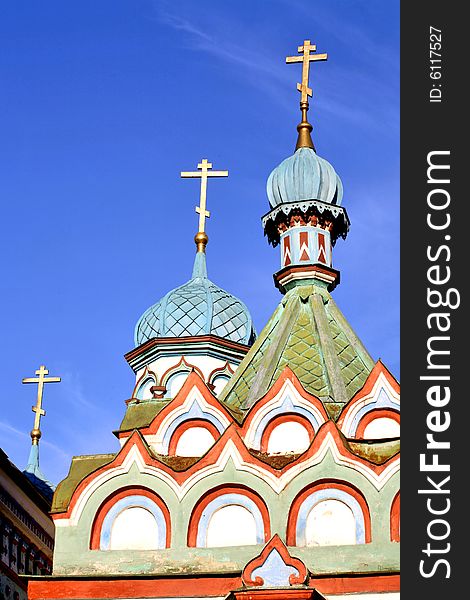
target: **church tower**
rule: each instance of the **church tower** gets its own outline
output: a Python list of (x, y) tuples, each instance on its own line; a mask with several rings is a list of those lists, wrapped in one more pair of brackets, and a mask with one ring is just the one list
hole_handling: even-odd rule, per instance
[(136, 348), (125, 355), (137, 379), (117, 436), (122, 446), (115, 454), (74, 457), (69, 474), (54, 493), (53, 514), (57, 533), (52, 577), (30, 581), (30, 599), (89, 598), (228, 598), (232, 600), (341, 599), (352, 593), (365, 600), (396, 600), (399, 587), (399, 384), (383, 364), (373, 360), (330, 295), (339, 281), (339, 271), (333, 267), (332, 251), (338, 238), (346, 238), (350, 223), (342, 203), (343, 187), (332, 165), (316, 153), (307, 116), (310, 62), (327, 59), (307, 39), (286, 62), (302, 64), (301, 115), (295, 152), (274, 169), (266, 182), (270, 209), (262, 221), (267, 240), (280, 250), (280, 267), (273, 277), (282, 299), (257, 339), (246, 305), (208, 280), (206, 268), (206, 186), (211, 164), (202, 160), (197, 171), (181, 175), (201, 178), (200, 222), (196, 240), (197, 249), (192, 278), (149, 308), (138, 321), (135, 334)]

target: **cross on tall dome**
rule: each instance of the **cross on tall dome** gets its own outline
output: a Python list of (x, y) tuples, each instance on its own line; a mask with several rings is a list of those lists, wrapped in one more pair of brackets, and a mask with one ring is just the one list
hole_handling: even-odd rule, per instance
[(200, 199), (200, 204), (195, 209), (198, 214), (199, 212), (199, 226), (198, 233), (205, 233), (205, 219), (210, 217), (210, 212), (206, 209), (207, 191), (207, 181), (208, 177), (228, 177), (228, 171), (211, 171), (212, 167), (212, 163), (208, 162), (205, 158), (197, 165), (198, 171), (185, 172), (181, 172), (181, 178), (201, 178)]
[(296, 150), (302, 147), (307, 147), (315, 149), (311, 138), (312, 125), (308, 122), (307, 113), (309, 107), (308, 96), (312, 97), (313, 92), (309, 85), (309, 77), (310, 63), (314, 61), (325, 61), (328, 57), (327, 53), (320, 54), (316, 54), (316, 45), (312, 45), (309, 40), (304, 40), (303, 45), (298, 47), (299, 56), (290, 56), (286, 57), (286, 63), (302, 63), (302, 82), (297, 84), (297, 89), (301, 94), (300, 107), (302, 114), (302, 118), (301, 123), (296, 127), (299, 133), (296, 146)]
[(42, 364), (39, 369), (35, 371), (36, 377), (22, 379), (22, 384), (32, 383), (36, 383), (38, 384), (36, 405), (32, 407), (32, 410), (35, 414), (34, 426), (31, 432), (32, 444), (34, 445), (38, 445), (41, 435), (40, 426), (40, 420), (42, 416), (45, 416), (46, 412), (42, 407), (44, 384), (48, 383), (61, 382), (61, 377), (45, 377), (50, 373)]
[(312, 90), (309, 86), (309, 74), (310, 62), (315, 61), (322, 61), (327, 60), (328, 56), (326, 53), (320, 54), (310, 54), (310, 51), (316, 52), (316, 45), (311, 45), (310, 40), (305, 40), (302, 46), (298, 46), (298, 52), (302, 54), (302, 56), (294, 56), (286, 57), (286, 63), (295, 63), (302, 62), (302, 84), (297, 83), (297, 88), (301, 93), (301, 102), (308, 102), (308, 96), (312, 97)]

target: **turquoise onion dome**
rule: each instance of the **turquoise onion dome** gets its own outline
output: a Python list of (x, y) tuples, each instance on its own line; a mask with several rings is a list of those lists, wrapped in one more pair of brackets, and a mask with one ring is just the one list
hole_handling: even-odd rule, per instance
[(209, 280), (207, 276), (206, 257), (204, 251), (197, 251), (192, 276), (189, 281), (166, 294), (162, 299), (145, 311), (135, 327), (135, 344), (138, 346), (153, 338), (162, 337), (179, 337), (207, 335), (211, 334), (234, 342), (250, 345), (254, 342), (256, 335), (250, 313), (244, 303)]
[(267, 192), (271, 208), (284, 204), (301, 201), (315, 200), (340, 206), (343, 194), (343, 188), (341, 180), (330, 163), (318, 155), (312, 147), (299, 147), (294, 154), (283, 161), (271, 172), (267, 182)]

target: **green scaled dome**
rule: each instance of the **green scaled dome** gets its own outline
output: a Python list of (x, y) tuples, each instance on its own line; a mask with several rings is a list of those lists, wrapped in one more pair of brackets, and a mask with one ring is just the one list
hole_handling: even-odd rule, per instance
[(249, 345), (253, 343), (256, 337), (251, 316), (246, 306), (243, 302), (210, 281), (207, 276), (205, 252), (197, 252), (195, 260), (192, 278), (181, 286), (171, 291), (154, 305), (147, 309), (138, 322), (135, 329), (135, 344), (138, 346), (153, 338), (162, 337), (175, 337), (198, 336), (212, 334), (231, 341)]
[(294, 154), (283, 161), (272, 171), (267, 182), (267, 192), (271, 208), (274, 208), (279, 205), (298, 201), (315, 200), (340, 206), (343, 194), (343, 188), (341, 180), (330, 163), (316, 154), (314, 149), (307, 147), (299, 147)]

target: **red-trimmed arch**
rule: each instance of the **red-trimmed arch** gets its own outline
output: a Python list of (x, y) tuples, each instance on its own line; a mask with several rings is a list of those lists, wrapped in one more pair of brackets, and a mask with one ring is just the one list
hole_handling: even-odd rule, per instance
[(337, 489), (342, 491), (350, 495), (358, 502), (363, 514), (364, 520), (364, 525), (365, 543), (371, 543), (371, 523), (369, 507), (365, 498), (361, 492), (355, 487), (348, 483), (342, 481), (330, 479), (323, 479), (312, 484), (303, 489), (296, 497), (293, 502), (290, 509), (288, 519), (286, 535), (286, 540), (287, 546), (297, 546), (296, 532), (298, 515), (300, 508), (305, 500), (312, 494), (320, 490)]
[(214, 442), (220, 437), (220, 433), (214, 424), (207, 420), (203, 419), (190, 419), (180, 424), (175, 430), (171, 436), (168, 449), (168, 454), (174, 457), (178, 443), (182, 435), (188, 430), (194, 427), (203, 428), (209, 431), (209, 433), (214, 437)]
[(300, 424), (305, 427), (308, 433), (310, 442), (311, 443), (315, 435), (315, 431), (310, 421), (305, 416), (294, 413), (286, 413), (274, 417), (266, 426), (262, 434), (260, 448), (261, 452), (267, 452), (270, 437), (274, 429), (280, 424), (288, 422), (295, 422)]
[(120, 489), (117, 493), (113, 493), (102, 503), (95, 516), (91, 530), (90, 545), (90, 550), (99, 550), (100, 546), (101, 532), (104, 520), (109, 511), (117, 502), (126, 497), (134, 495), (139, 495), (151, 499), (161, 510), (165, 519), (166, 531), (166, 547), (169, 548), (171, 541), (171, 523), (169, 510), (161, 498), (150, 489), (140, 486), (129, 486)]
[(355, 437), (358, 439), (363, 438), (366, 427), (374, 420), (380, 418), (388, 418), (400, 424), (400, 412), (392, 409), (386, 408), (377, 408), (379, 409), (374, 409), (365, 414), (360, 421), (357, 427)]
[(205, 494), (199, 499), (194, 508), (189, 523), (187, 541), (188, 547), (196, 547), (197, 537), (199, 522), (203, 512), (209, 503), (218, 497), (227, 494), (238, 494), (243, 495), (252, 500), (256, 505), (260, 511), (263, 520), (264, 536), (265, 543), (271, 538), (271, 534), (269, 513), (266, 505), (261, 497), (256, 493), (247, 487), (242, 485), (221, 485), (213, 489)]
[(397, 493), (392, 502), (390, 514), (390, 535), (391, 541), (396, 542), (400, 542), (400, 492)]

